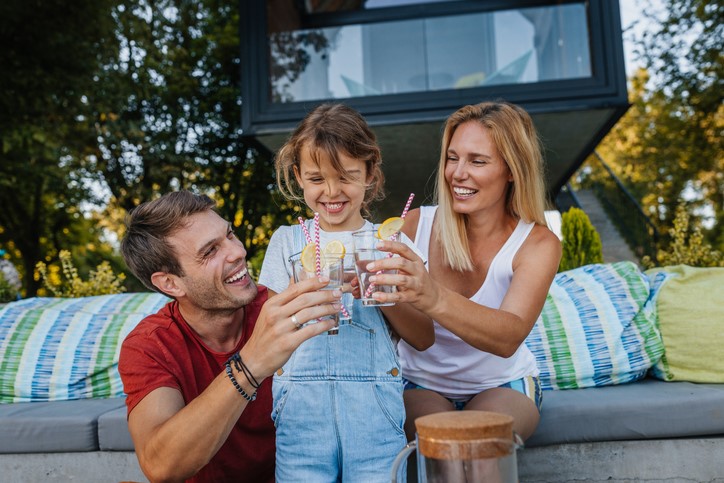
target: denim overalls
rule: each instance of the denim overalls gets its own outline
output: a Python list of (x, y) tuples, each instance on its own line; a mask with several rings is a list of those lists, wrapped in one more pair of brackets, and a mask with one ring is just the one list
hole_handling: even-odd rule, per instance
[[(276, 481), (281, 482), (389, 482), (393, 459), (406, 443), (403, 427), (405, 416), (402, 394), (403, 388), (398, 357), (387, 325), (379, 309), (363, 306), (349, 294), (344, 294), (343, 300), (351, 315), (351, 320), (340, 321), (339, 333), (335, 336), (324, 333), (305, 342), (294, 352), (287, 364), (274, 375), (273, 386), (274, 405), (272, 415), (276, 429)], [(299, 237), (295, 237), (300, 251), (304, 243), (300, 228)]]

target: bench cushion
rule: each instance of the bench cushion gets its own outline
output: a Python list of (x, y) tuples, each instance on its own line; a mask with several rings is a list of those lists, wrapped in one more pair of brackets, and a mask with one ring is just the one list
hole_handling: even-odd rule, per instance
[(117, 368), (121, 342), (143, 317), (155, 312), (170, 299), (157, 293), (135, 293), (76, 298), (30, 298), (10, 303), (0, 308), (0, 403), (69, 400), (75, 399), (119, 397), (124, 394)]
[(724, 384), (698, 384), (686, 382), (667, 382), (649, 378), (637, 382), (622, 385), (574, 390), (558, 390), (544, 391), (541, 419), (538, 427), (525, 446), (538, 446), (562, 443), (597, 442), (604, 441), (658, 439), (724, 434)]
[(633, 262), (619, 262), (608, 264), (593, 264), (556, 274), (541, 314), (525, 342), (535, 356), (540, 370), (541, 386), (545, 389), (570, 389), (603, 386), (625, 383), (643, 378), (648, 370), (659, 360), (664, 351), (663, 341), (656, 325), (655, 294), (649, 290), (649, 280)]
[(658, 378), (669, 381), (685, 381), (705, 383), (724, 383), (724, 358), (721, 351), (724, 346), (724, 292), (721, 288), (724, 284), (724, 267), (697, 268), (684, 265), (678, 265), (651, 270), (646, 272), (655, 282), (660, 274), (670, 274), (660, 289), (660, 293), (657, 299), (657, 312), (659, 328), (664, 342), (665, 352), (662, 358), (653, 368), (653, 374)]
[(97, 429), (99, 416), (118, 408), (125, 410), (125, 398), (113, 398), (111, 399), (92, 399), (73, 401), (39, 402), (7, 404), (0, 404), (0, 453), (27, 453), (95, 451), (99, 449)]
[(125, 406), (107, 412), (99, 417), (98, 422), (98, 430), (99, 446), (102, 451), (134, 451), (135, 449), (128, 429), (127, 418), (127, 411)]

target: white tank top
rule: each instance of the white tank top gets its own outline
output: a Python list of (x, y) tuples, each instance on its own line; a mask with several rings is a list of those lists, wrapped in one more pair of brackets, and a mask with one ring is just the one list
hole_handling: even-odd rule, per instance
[[(433, 390), (452, 400), (464, 400), (483, 391), (526, 376), (538, 376), (538, 370), (534, 356), (523, 342), (518, 349), (510, 358), (503, 358), (474, 348), (434, 321), (435, 343), (425, 351), (419, 352), (403, 341), (398, 343), (403, 377), (425, 388)], [(469, 300), (494, 309), (498, 309), (510, 285), (513, 273), (512, 261), (518, 250), (534, 227), (534, 223), (526, 223), (520, 220), (514, 231), (493, 259), (483, 284)], [(428, 207), (422, 206), (414, 243), (429, 261), (429, 245), (436, 206)]]

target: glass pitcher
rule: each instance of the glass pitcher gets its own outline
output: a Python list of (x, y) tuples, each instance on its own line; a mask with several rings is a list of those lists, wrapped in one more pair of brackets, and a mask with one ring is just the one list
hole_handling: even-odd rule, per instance
[(421, 417), (415, 420), (417, 433), (416, 440), (408, 444), (398, 455), (393, 464), (391, 482), (397, 483), (401, 465), (413, 451), (417, 450), (417, 474), (419, 483), (442, 483), (475, 482), (518, 483), (516, 451), (522, 447), (520, 439), (515, 436), (512, 430), (513, 420), (511, 416), (492, 412), (471, 410), (437, 413)]

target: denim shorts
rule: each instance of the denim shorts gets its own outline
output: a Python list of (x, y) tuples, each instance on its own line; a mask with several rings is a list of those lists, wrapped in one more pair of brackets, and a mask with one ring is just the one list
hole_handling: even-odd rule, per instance
[(274, 375), (273, 386), (274, 405), (272, 415), (276, 430), (276, 482), (328, 482), (341, 481), (352, 483), (389, 482), (393, 460), (406, 444), (404, 429), (405, 413), (402, 394), (403, 388), (399, 362), (387, 325), (378, 308), (364, 307), (357, 300), (344, 304), (351, 308), (352, 321), (340, 322), (338, 335), (322, 334), (305, 341), (293, 354), (288, 363)]
[[(503, 384), (497, 387), (513, 389), (523, 394), (533, 401), (540, 413), (542, 402), (542, 391), (539, 378), (534, 376), (528, 376)], [(463, 398), (457, 399), (446, 398), (454, 405), (456, 410), (462, 410), (471, 399), (478, 394), (474, 394)], [(405, 379), (404, 382), (404, 390), (428, 389)]]

